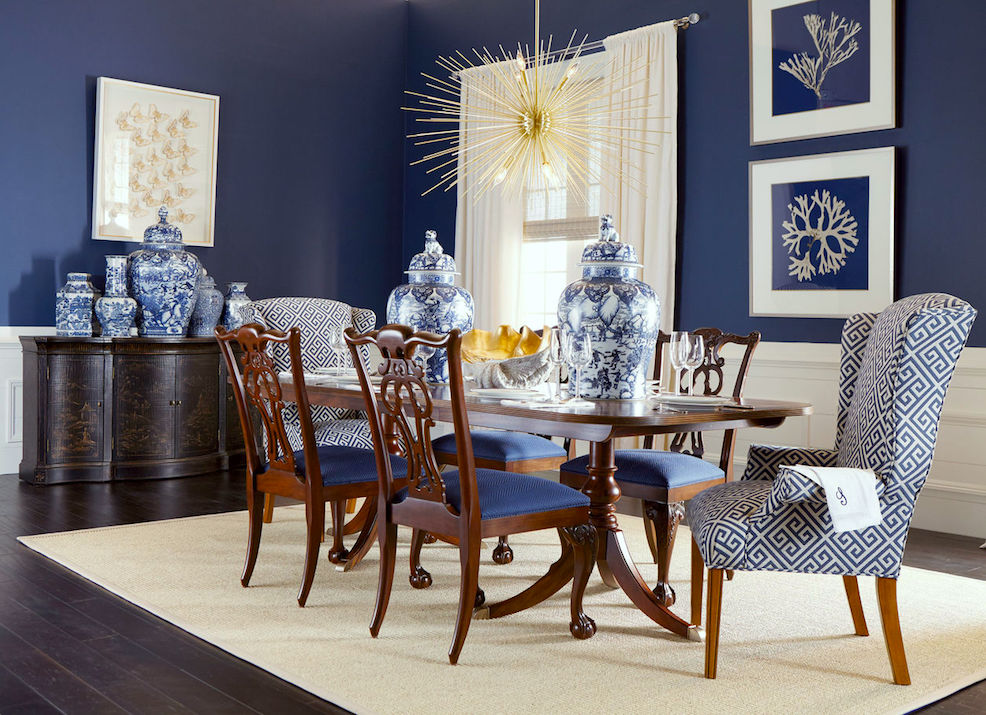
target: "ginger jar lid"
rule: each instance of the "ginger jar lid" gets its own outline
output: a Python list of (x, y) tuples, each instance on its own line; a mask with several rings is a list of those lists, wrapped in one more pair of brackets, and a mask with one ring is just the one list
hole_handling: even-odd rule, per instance
[(606, 214), (600, 218), (600, 239), (586, 246), (583, 252), (580, 266), (643, 267), (638, 261), (634, 246), (621, 242), (619, 234), (615, 230), (612, 215)]
[(182, 243), (182, 233), (180, 229), (167, 221), (168, 211), (167, 206), (163, 206), (158, 210), (159, 222), (150, 226), (145, 230), (143, 240), (149, 243)]
[(454, 259), (451, 255), (445, 254), (443, 248), (437, 239), (437, 232), (429, 229), (425, 234), (425, 250), (415, 255), (410, 262), (406, 273), (432, 273), (452, 275), (456, 275), (456, 267)]

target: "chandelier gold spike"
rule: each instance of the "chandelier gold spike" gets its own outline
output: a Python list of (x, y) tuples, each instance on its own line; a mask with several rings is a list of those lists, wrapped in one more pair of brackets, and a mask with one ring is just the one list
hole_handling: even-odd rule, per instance
[(591, 184), (610, 190), (607, 179), (643, 193), (639, 167), (624, 159), (628, 148), (644, 151), (658, 143), (644, 138), (648, 133), (668, 133), (633, 125), (653, 97), (638, 93), (645, 80), (642, 61), (619, 67), (621, 82), (607, 82), (604, 77), (614, 76), (615, 62), (611, 60), (597, 72), (587, 72), (581, 59), (588, 35), (579, 40), (574, 30), (563, 50), (552, 52), (552, 36), (543, 47), (540, 32), (540, 0), (534, 0), (534, 47), (518, 45), (516, 51), (508, 52), (499, 44), (499, 56), (485, 48), (472, 50), (476, 63), (460, 51), (435, 61), (449, 76), (444, 79), (422, 72), (427, 87), (437, 93), (406, 91), (418, 105), (401, 108), (413, 114), (415, 123), (436, 128), (408, 134), (416, 146), (428, 147), (424, 155), (410, 165), (430, 164), (425, 173), (439, 179), (423, 195), (439, 189), (449, 191), (464, 182), (464, 193), (475, 201), (494, 188), (519, 194), (526, 188), (568, 187), (584, 202)]

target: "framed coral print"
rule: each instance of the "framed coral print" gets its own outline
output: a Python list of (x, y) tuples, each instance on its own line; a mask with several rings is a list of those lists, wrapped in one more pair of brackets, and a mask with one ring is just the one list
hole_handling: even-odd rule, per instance
[(750, 316), (845, 317), (857, 312), (880, 311), (893, 301), (894, 271), (894, 147), (750, 162)]
[(169, 209), (168, 221), (181, 228), (185, 243), (194, 246), (214, 246), (214, 229), (219, 101), (218, 96), (100, 77), (97, 82), (92, 239), (104, 240), (141, 241), (145, 227), (157, 221), (157, 211), (163, 205)]
[(895, 0), (749, 0), (751, 103), (751, 145), (892, 128), (896, 125), (895, 90)]

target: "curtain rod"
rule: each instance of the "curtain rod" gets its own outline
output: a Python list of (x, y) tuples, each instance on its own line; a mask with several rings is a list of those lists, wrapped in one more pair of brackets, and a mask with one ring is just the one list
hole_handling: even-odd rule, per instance
[[(696, 24), (700, 21), (700, 14), (693, 12), (687, 16), (679, 18), (672, 21), (675, 28), (679, 30), (684, 30)], [(595, 40), (597, 41), (588, 42), (581, 45), (581, 54), (590, 53), (599, 50), (604, 49), (604, 40)], [(550, 58), (559, 57), (569, 54), (574, 54), (575, 47), (568, 49), (562, 49), (554, 50), (546, 55)]]

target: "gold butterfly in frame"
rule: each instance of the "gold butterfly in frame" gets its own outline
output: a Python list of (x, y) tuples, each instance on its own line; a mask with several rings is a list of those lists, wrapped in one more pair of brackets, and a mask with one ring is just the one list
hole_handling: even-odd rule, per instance
[(189, 129), (197, 127), (199, 123), (192, 121), (189, 117), (189, 110), (184, 110), (180, 115), (177, 120), (181, 125), (185, 129)]
[(139, 218), (147, 215), (148, 211), (141, 207), (139, 200), (135, 198), (130, 202), (129, 207), (129, 214), (135, 218)]
[(136, 127), (136, 131), (131, 134), (131, 140), (136, 146), (141, 147), (151, 144), (151, 140), (143, 135), (140, 129)]
[(134, 102), (131, 108), (128, 113), (130, 118), (136, 123), (145, 123), (149, 118), (141, 112), (140, 106), (138, 102)]
[(177, 149), (173, 147), (171, 142), (167, 142), (163, 147), (162, 152), (166, 158), (170, 159), (174, 159), (180, 156), (181, 152)]
[(170, 182), (175, 182), (179, 177), (178, 173), (175, 169), (172, 163), (168, 163), (162, 171), (162, 176), (166, 178)]
[(172, 120), (167, 127), (167, 131), (170, 136), (174, 138), (180, 138), (184, 136), (184, 134), (180, 128), (178, 124), (178, 120)]
[(171, 115), (159, 111), (154, 103), (150, 103), (148, 110), (148, 114), (150, 119), (155, 122), (160, 122), (168, 118)]
[(124, 111), (119, 114), (116, 120), (115, 120), (120, 130), (125, 131), (133, 131), (139, 128), (130, 123), (128, 113)]
[(195, 193), (195, 189), (193, 188), (184, 187), (182, 183), (178, 183), (176, 189), (176, 195), (182, 199), (186, 199), (190, 197)]
[(178, 171), (184, 176), (188, 176), (196, 173), (196, 169), (188, 165), (187, 158), (183, 156), (179, 159), (177, 167)]
[(140, 193), (148, 191), (149, 187), (140, 183), (138, 174), (132, 174), (131, 179), (129, 185), (130, 190), (135, 193)]
[(178, 208), (174, 213), (174, 220), (180, 223), (186, 224), (191, 223), (195, 219), (196, 215), (194, 214), (188, 213)]

